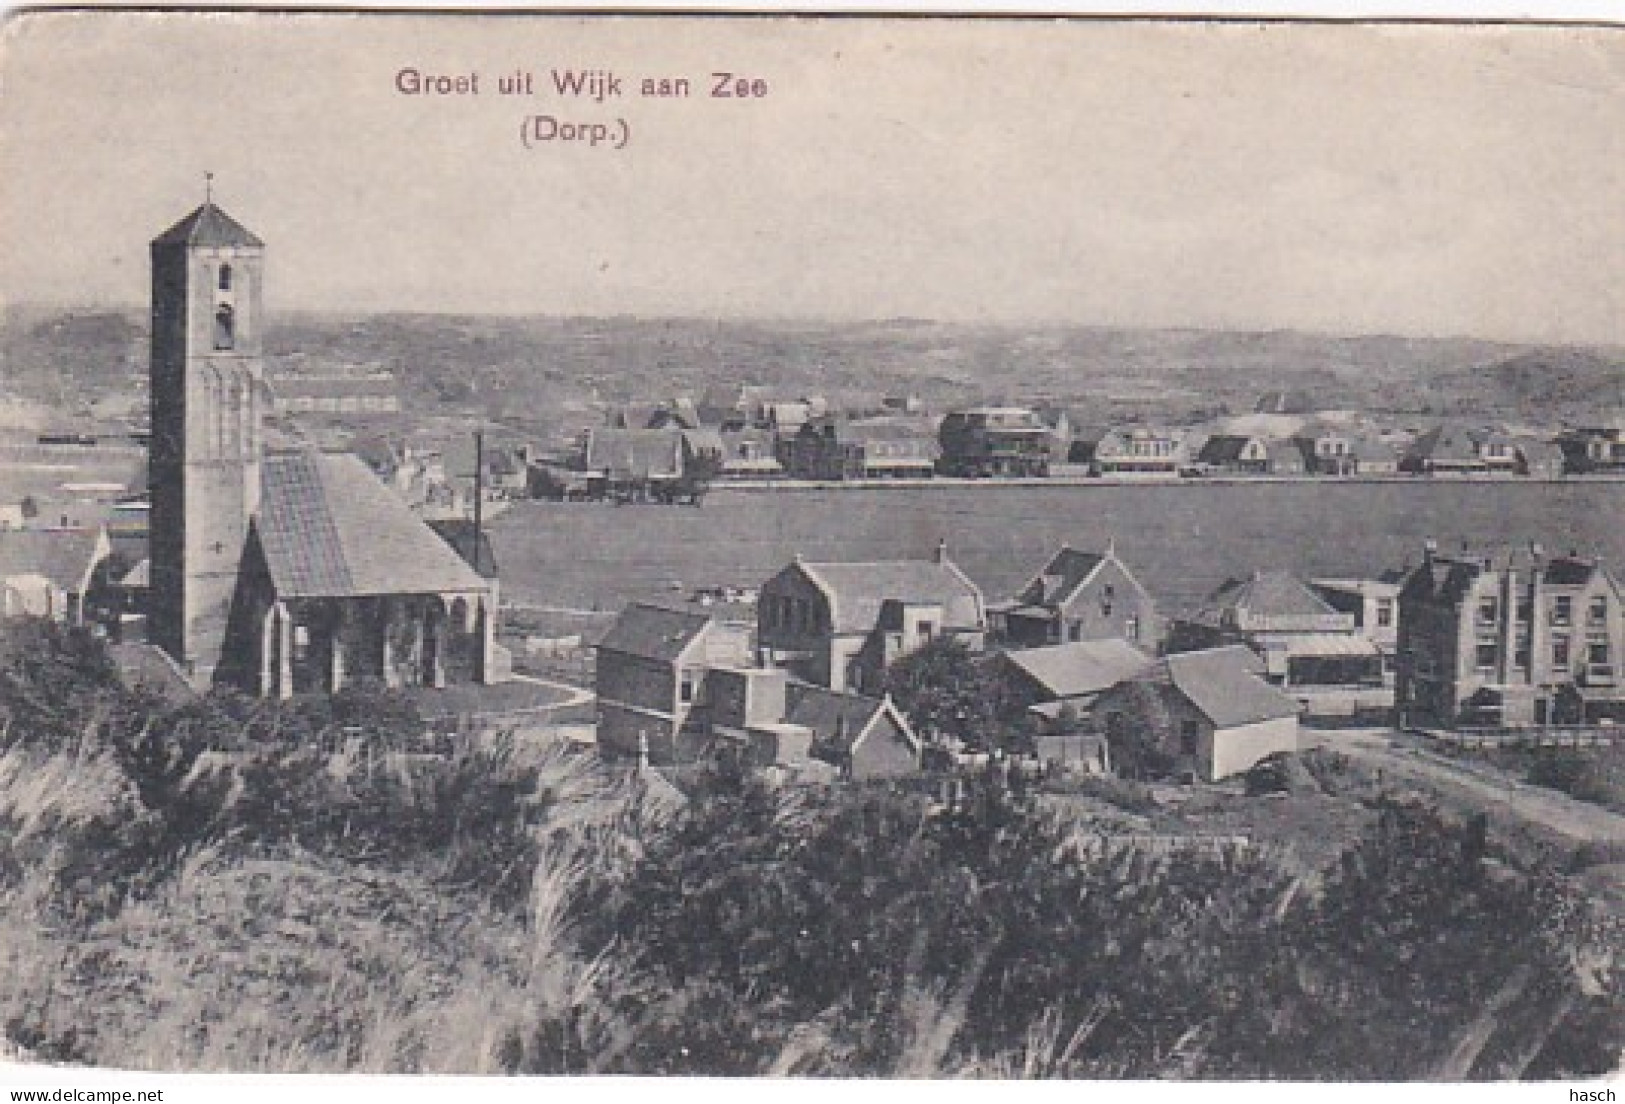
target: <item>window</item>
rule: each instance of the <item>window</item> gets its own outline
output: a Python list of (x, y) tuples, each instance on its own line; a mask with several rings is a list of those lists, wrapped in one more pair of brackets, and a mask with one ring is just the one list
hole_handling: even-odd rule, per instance
[(218, 351), (232, 350), (235, 345), (234, 322), (234, 312), (229, 304), (221, 304), (218, 308), (215, 315), (214, 348)]
[(694, 702), (695, 690), (695, 677), (693, 672), (685, 670), (680, 673), (679, 694), (681, 702), (686, 704)]
[(1569, 667), (1571, 659), (1570, 642), (1568, 636), (1554, 636), (1552, 640), (1552, 663), (1554, 667), (1565, 669)]
[(233, 275), (230, 264), (222, 264), (218, 271), (218, 287), (220, 291), (231, 291)]
[(1378, 599), (1376, 607), (1376, 623), (1378, 627), (1391, 627), (1393, 623), (1393, 601), (1389, 599)]
[(1137, 642), (1140, 638), (1140, 622), (1138, 616), (1131, 616), (1125, 619), (1124, 628), (1124, 634), (1126, 639)]
[(1071, 642), (1078, 642), (1082, 640), (1082, 623), (1078, 621), (1073, 621), (1068, 624), (1068, 637)]
[(1606, 623), (1608, 615), (1608, 603), (1606, 597), (1600, 596), (1592, 599), (1588, 607), (1587, 618), (1589, 625), (1601, 625)]
[(1589, 643), (1587, 653), (1587, 665), (1594, 670), (1605, 670), (1609, 668), (1610, 662), (1610, 647), (1606, 641), (1594, 641)]
[(1200, 732), (1200, 727), (1198, 722), (1194, 720), (1187, 720), (1182, 723), (1181, 738), (1181, 752), (1187, 756), (1195, 756), (1198, 752)]
[(935, 633), (935, 627), (934, 622), (922, 620), (918, 624), (918, 631), (920, 636), (924, 639), (928, 641), (932, 639)]
[(1475, 651), (1475, 665), (1479, 671), (1489, 671), (1495, 668), (1498, 658), (1498, 646), (1493, 642), (1478, 642)]
[(1487, 625), (1492, 626), (1496, 624), (1499, 618), (1499, 601), (1494, 597), (1479, 598), (1476, 621), (1480, 625)]
[(1572, 596), (1558, 596), (1554, 598), (1551, 614), (1551, 624), (1565, 626), (1572, 624)]

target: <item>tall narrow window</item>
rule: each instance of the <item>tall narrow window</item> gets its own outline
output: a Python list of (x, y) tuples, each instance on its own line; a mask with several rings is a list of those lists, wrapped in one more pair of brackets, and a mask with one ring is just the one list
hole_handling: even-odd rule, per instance
[(221, 304), (216, 311), (215, 318), (214, 349), (219, 350), (232, 350), (235, 345), (234, 322), (234, 312), (229, 304)]
[(231, 266), (228, 264), (222, 264), (218, 271), (218, 287), (220, 291), (230, 291), (232, 287), (232, 279), (233, 275)]

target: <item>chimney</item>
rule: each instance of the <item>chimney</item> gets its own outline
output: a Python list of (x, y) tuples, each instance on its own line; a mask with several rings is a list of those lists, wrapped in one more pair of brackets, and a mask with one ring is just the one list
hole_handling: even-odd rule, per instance
[(945, 539), (939, 539), (935, 550), (934, 559), (937, 564), (945, 564), (948, 560), (947, 543)]
[(649, 747), (647, 734), (640, 731), (638, 737), (638, 774), (646, 773), (649, 768)]
[(1430, 565), (1438, 552), (1438, 543), (1436, 539), (1429, 537), (1424, 540), (1424, 553), (1423, 562), (1424, 566)]

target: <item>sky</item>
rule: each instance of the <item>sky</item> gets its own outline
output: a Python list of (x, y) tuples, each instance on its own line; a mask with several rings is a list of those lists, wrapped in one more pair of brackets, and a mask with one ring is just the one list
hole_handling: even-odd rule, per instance
[[(11, 17), (0, 41), (0, 294), (9, 302), (140, 305), (147, 299), (147, 241), (202, 201), (207, 171), (219, 204), (266, 240), (269, 309), (959, 321), (1467, 336), (1550, 343), (1625, 344), (1625, 28), (1027, 21), (54, 12)], [(519, 140), (524, 118), (540, 115), (631, 130), (624, 149)], [(611, 69), (627, 94), (601, 104), (552, 94), (553, 68)], [(479, 95), (403, 95), (396, 77), (406, 67), (442, 74), (480, 73)], [(766, 96), (723, 100), (708, 95), (716, 70), (764, 79)], [(637, 95), (643, 76), (688, 76), (691, 98), (658, 102)], [(530, 70), (537, 96), (498, 96), (496, 76)]]

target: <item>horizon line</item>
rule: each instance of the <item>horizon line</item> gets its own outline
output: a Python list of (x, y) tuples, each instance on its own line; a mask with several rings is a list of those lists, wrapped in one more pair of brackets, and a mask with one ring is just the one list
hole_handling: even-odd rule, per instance
[[(1056, 318), (1010, 319), (953, 319), (909, 315), (875, 316), (668, 313), (627, 311), (604, 314), (509, 310), (337, 307), (300, 307), (266, 309), (267, 318), (306, 316), (333, 318), (378, 317), (464, 318), (494, 320), (685, 322), (748, 325), (814, 325), (826, 327), (903, 325), (986, 330), (1076, 330), (1252, 336), (1296, 336), (1338, 341), (1381, 340), (1487, 344), (1512, 347), (1602, 351), (1625, 356), (1625, 341), (1525, 338), (1456, 333), (1409, 333), (1395, 330), (1343, 331), (1308, 329), (1285, 325), (1247, 325), (1227, 326), (1169, 323), (1125, 323), (1074, 321)], [(145, 301), (99, 302), (14, 298), (4, 302), (4, 315), (26, 310), (63, 314), (86, 313), (149, 314), (149, 305)]]

